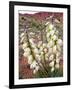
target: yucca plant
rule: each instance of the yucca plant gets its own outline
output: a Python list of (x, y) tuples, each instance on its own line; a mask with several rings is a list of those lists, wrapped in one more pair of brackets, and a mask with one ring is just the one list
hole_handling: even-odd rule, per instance
[[(63, 75), (63, 72), (61, 68), (60, 67), (60, 61), (62, 57), (62, 55), (63, 41), (61, 37), (60, 39), (59, 32), (55, 26), (54, 25), (54, 24), (48, 21), (45, 23), (40, 22), (40, 24), (38, 21), (38, 23), (33, 19), (30, 24), (31, 32), (29, 28), (25, 29), (27, 28), (25, 28), (23, 33), (20, 34), (20, 38), (22, 38), (20, 40), (21, 46), (24, 51), (23, 56), (26, 57), (27, 57), (28, 63), (30, 65), (30, 69), (34, 70), (33, 71), (34, 76), (38, 78), (39, 76), (39, 78), (52, 77), (58, 77)], [(36, 44), (35, 41), (37, 39), (32, 38), (35, 37), (37, 31), (39, 31), (41, 34), (40, 38), (41, 36), (40, 42), (39, 40)], [(34, 37), (29, 37), (30, 35)]]

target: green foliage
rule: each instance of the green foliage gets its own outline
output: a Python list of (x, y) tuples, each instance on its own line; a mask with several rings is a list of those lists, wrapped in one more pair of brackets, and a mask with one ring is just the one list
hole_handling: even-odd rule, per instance
[[(49, 66), (47, 70), (48, 70), (48, 73), (46, 75), (45, 70), (42, 70), (42, 72), (40, 70), (36, 73), (35, 77), (37, 77), (37, 78), (48, 78), (48, 77), (62, 77), (63, 76), (63, 71), (60, 69), (59, 71), (58, 69), (55, 69), (54, 72), (51, 72), (51, 70)], [(42, 73), (43, 72), (43, 73)]]

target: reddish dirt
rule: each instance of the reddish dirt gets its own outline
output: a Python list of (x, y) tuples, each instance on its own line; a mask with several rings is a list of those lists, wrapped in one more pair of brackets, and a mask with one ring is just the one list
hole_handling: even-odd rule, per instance
[(21, 57), (23, 58), (19, 60), (19, 75), (20, 77), (18, 78), (22, 79), (26, 78), (24, 79), (29, 78), (33, 78), (33, 71), (28, 67), (30, 67), (27, 61), (27, 58), (23, 57)]

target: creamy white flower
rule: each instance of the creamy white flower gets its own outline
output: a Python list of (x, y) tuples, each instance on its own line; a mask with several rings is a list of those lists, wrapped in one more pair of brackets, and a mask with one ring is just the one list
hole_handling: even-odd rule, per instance
[(51, 67), (54, 67), (54, 61), (53, 61), (49, 63), (50, 68)]
[(49, 43), (49, 47), (52, 47), (54, 45), (54, 41), (52, 40), (50, 40)]
[(56, 63), (55, 68), (59, 69), (59, 64), (57, 64)]
[(51, 70), (52, 73), (54, 71), (54, 67), (52, 67)]
[(30, 66), (31, 69), (35, 68), (37, 66), (37, 62), (34, 60)]
[(48, 49), (46, 48), (44, 48), (44, 53), (47, 53), (48, 51)]
[(60, 53), (62, 49), (59, 45), (58, 46), (57, 44), (57, 49)]
[(32, 62), (29, 58), (28, 63), (28, 64), (32, 64)]
[(34, 68), (31, 62), (30, 67), (30, 69), (34, 69)]
[(36, 74), (37, 71), (34, 69), (33, 72), (33, 74)]
[(49, 56), (49, 60), (52, 61), (54, 58), (54, 54), (52, 54)]
[(31, 64), (32, 64), (33, 58), (32, 54), (31, 56), (30, 54), (28, 57), (28, 63)]
[(21, 44), (24, 40), (24, 37), (22, 37), (20, 41)]
[(47, 21), (45, 25), (48, 25), (50, 23), (48, 22)]
[(24, 35), (24, 33), (21, 33), (20, 37), (21, 39)]
[(49, 48), (48, 51), (49, 54), (53, 53), (53, 49), (51, 48)]
[(47, 42), (49, 42), (51, 39), (52, 38), (47, 38)]
[(34, 44), (33, 40), (34, 42), (34, 39), (32, 38), (28, 40), (30, 41), (29, 42), (32, 44)]
[(43, 50), (42, 52), (40, 52), (41, 55), (45, 55), (44, 54)]
[(39, 41), (38, 43), (38, 47), (39, 49), (42, 45), (42, 41)]
[(28, 57), (30, 54), (30, 52), (24, 52), (23, 56)]
[(45, 48), (47, 46), (46, 43), (43, 43), (43, 48)]
[(57, 46), (55, 46), (57, 45), (53, 46), (53, 53), (56, 53), (57, 51)]
[(45, 60), (48, 61), (49, 60), (48, 57), (45, 57)]
[(41, 56), (37, 54), (35, 56), (36, 60), (41, 61)]
[(34, 43), (35, 44), (31, 44), (31, 46), (33, 49), (36, 48), (36, 44)]
[(58, 58), (56, 58), (56, 63), (58, 63), (59, 65), (60, 59)]
[(41, 51), (39, 52), (43, 51), (43, 46), (41, 46), (39, 50)]
[(31, 52), (30, 47), (29, 49), (28, 47), (23, 50), (26, 52)]
[(56, 58), (60, 57), (61, 53), (59, 52), (56, 53)]
[(47, 48), (50, 48), (49, 42), (47, 45)]
[(54, 35), (55, 31), (56, 30), (51, 30), (50, 33), (50, 35)]
[(28, 47), (28, 43), (26, 43), (28, 42), (24, 43), (22, 47), (23, 47), (23, 49), (27, 48)]
[(52, 26), (54, 25), (50, 23), (49, 25), (49, 29), (52, 30), (54, 26)]
[(47, 39), (49, 38), (50, 34), (51, 33), (47, 33), (46, 35)]
[(30, 31), (30, 35), (35, 35), (35, 33), (31, 32)]
[(54, 34), (51, 38), (54, 40), (57, 40), (59, 38), (55, 35)]
[(63, 41), (60, 39), (58, 39), (57, 44), (61, 46), (63, 45)]
[(36, 48), (33, 50), (35, 54), (39, 54), (39, 50)]
[(38, 71), (39, 70), (39, 66), (36, 66), (35, 70)]

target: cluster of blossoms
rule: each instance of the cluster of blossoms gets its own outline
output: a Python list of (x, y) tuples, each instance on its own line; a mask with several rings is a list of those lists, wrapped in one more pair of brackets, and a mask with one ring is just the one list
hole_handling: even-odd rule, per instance
[(23, 54), (26, 58), (27, 56), (28, 64), (30, 65), (30, 69), (32, 69), (34, 74), (42, 67), (43, 67), (43, 63), (41, 62), (45, 61), (46, 63), (47, 64), (48, 64), (51, 69), (51, 73), (52, 72), (56, 69), (55, 68), (59, 69), (60, 65), (60, 60), (62, 56), (62, 48), (63, 42), (59, 37), (58, 33), (59, 33), (53, 25), (52, 23), (48, 22), (46, 24), (46, 40), (47, 40), (45, 44), (43, 41), (40, 41), (36, 44), (34, 43), (34, 39), (32, 38), (28, 38), (26, 35), (26, 33), (22, 33), (21, 36), (21, 43), (23, 41), (22, 47), (24, 51), (24, 54)]
[(59, 68), (60, 64), (59, 66), (62, 55), (62, 49), (63, 43), (62, 39), (59, 38), (59, 34), (58, 30), (55, 30), (57, 29), (53, 26), (54, 25), (48, 22), (46, 24), (46, 31), (47, 45), (48, 51), (47, 55), (48, 57), (48, 61), (50, 61), (49, 66), (51, 67), (51, 71), (54, 71), (55, 68), (59, 69)]
[(23, 44), (21, 45), (23, 50), (24, 50), (24, 52), (23, 56), (26, 57), (27, 57), (28, 63), (30, 65), (30, 69), (34, 69), (33, 70), (34, 75), (39, 69), (40, 65), (41, 66), (39, 62), (38, 61), (38, 56), (39, 52), (37, 48), (36, 49), (36, 45), (33, 41), (33, 38), (29, 39), (26, 35), (26, 33), (22, 34), (21, 35), (21, 41), (23, 41)]

